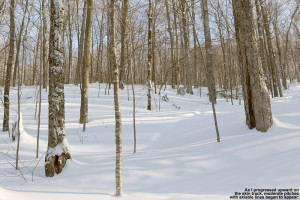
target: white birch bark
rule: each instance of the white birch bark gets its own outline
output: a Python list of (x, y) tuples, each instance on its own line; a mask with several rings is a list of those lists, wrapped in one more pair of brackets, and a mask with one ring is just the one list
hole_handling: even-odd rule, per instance
[(48, 146), (47, 153), (45, 157), (45, 172), (46, 176), (51, 177), (56, 173), (60, 173), (66, 162), (66, 160), (70, 158), (70, 154), (66, 138), (65, 125), (64, 83), (64, 72), (63, 67), (64, 63), (63, 30), (64, 4), (64, 0), (50, 0), (51, 6), (50, 24), (51, 22), (50, 31), (50, 39), (51, 45), (49, 63), (49, 91), (48, 100), (49, 106), (48, 121)]

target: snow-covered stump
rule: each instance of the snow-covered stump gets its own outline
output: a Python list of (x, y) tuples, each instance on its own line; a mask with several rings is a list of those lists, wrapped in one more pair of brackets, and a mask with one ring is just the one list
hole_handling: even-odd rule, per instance
[(64, 91), (64, 86), (63, 55), (64, 50), (63, 43), (63, 30), (64, 4), (64, 0), (51, 0), (51, 11), (50, 20), (51, 24), (50, 29), (50, 53), (49, 66), (50, 64), (49, 73), (49, 96), (48, 94), (49, 111), (48, 146), (47, 153), (45, 157), (45, 175), (48, 177), (53, 177), (55, 173), (59, 174), (62, 170), (66, 163), (66, 160), (71, 158), (68, 147), (68, 143), (65, 137), (66, 136), (65, 129), (65, 114)]
[(68, 144), (66, 140), (66, 138), (64, 141), (57, 145), (56, 146), (55, 148), (48, 148), (47, 154), (45, 158), (45, 175), (48, 177), (52, 177), (56, 174), (54, 173), (58, 174), (62, 172), (62, 170), (66, 163), (67, 159), (69, 159), (71, 158), (68, 150)]

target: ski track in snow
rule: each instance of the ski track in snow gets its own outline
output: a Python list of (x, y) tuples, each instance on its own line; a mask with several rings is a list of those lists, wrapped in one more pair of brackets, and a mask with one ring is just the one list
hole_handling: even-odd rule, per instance
[[(20, 146), (20, 170), (14, 170), (16, 142), (12, 142), (6, 133), (0, 133), (0, 200), (28, 199), (33, 200), (87, 199), (162, 200), (183, 200), (187, 199), (224, 200), (238, 191), (242, 191), (246, 188), (300, 188), (300, 163), (299, 159), (300, 149), (300, 84), (292, 84), (289, 90), (284, 91), (284, 98), (272, 98), (273, 125), (266, 134), (254, 130), (250, 130), (246, 127), (243, 101), (240, 106), (238, 100), (234, 100), (234, 106), (229, 100), (218, 98), (216, 108), (221, 141), (217, 144), (212, 111), (206, 94), (207, 90), (203, 87), (201, 99), (198, 89), (194, 89), (194, 95), (179, 96), (168, 86), (166, 91), (162, 91), (162, 96), (168, 94), (169, 102), (161, 101), (159, 106), (159, 95), (152, 99), (152, 111), (146, 111), (147, 101), (146, 88), (140, 85), (135, 87), (136, 101), (137, 154), (133, 154), (132, 99), (131, 89), (129, 89), (129, 102), (127, 94), (127, 88), (120, 90), (122, 122), (123, 166), (123, 195), (117, 198), (114, 194), (115, 149), (113, 90), (110, 90), (110, 95), (105, 95), (105, 85), (101, 84), (100, 94), (98, 84), (91, 84), (89, 90), (89, 121), (86, 132), (82, 133), (82, 125), (78, 123), (79, 119), (80, 99), (80, 88), (73, 85), (65, 85), (65, 98), (66, 108), (65, 118), (67, 138), (70, 145), (72, 159), (68, 161), (62, 173), (52, 178), (46, 178), (44, 171), (44, 158), (47, 147), (48, 111), (47, 93), (42, 90), (42, 107), (41, 118), (39, 158), (35, 159), (36, 145), (37, 121), (34, 117), (35, 113), (35, 87), (22, 87), (21, 108), (24, 130), (21, 135)], [(17, 98), (16, 90), (11, 88), (11, 100), (10, 125), (16, 120)], [(0, 116), (1, 128), (3, 119), (3, 108), (1, 105)]]

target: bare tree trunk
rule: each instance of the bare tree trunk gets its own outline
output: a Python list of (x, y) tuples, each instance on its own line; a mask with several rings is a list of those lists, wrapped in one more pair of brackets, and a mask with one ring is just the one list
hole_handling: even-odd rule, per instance
[(209, 17), (207, 4), (207, 0), (201, 0), (202, 14), (203, 20), (203, 24), (205, 36), (205, 40), (206, 58), (206, 75), (208, 83), (209, 97), (211, 103), (216, 104), (216, 96), (215, 79), (213, 69), (213, 54), (212, 50), (211, 37), (209, 23)]
[(17, 124), (18, 128), (17, 130), (18, 134), (17, 147), (16, 151), (16, 170), (18, 170), (19, 166), (18, 168), (19, 154), (20, 138), (20, 116), (21, 118), (20, 113), (20, 97), (21, 93), (20, 88), (20, 78), (19, 65), (18, 65), (16, 70), (18, 70), (18, 114), (17, 112), (18, 116), (18, 123), (17, 121), (18, 125)]
[(175, 89), (176, 81), (176, 68), (175, 57), (174, 53), (175, 55), (174, 46), (174, 38), (172, 30), (171, 22), (170, 18), (170, 14), (168, 0), (165, 0), (165, 4), (167, 17), (168, 25), (168, 31), (170, 39), (171, 45), (171, 57), (172, 73), (172, 89)]
[(203, 17), (203, 21), (205, 38), (206, 58), (207, 63), (206, 68), (206, 73), (208, 85), (209, 93), (209, 99), (212, 104), (215, 126), (217, 137), (217, 142), (220, 142), (220, 137), (217, 122), (216, 112), (215, 110), (216, 98), (215, 81), (213, 71), (213, 57), (211, 41), (211, 37), (209, 23), (208, 9), (207, 4), (207, 0), (201, 0), (202, 13)]
[(27, 44), (28, 32), (29, 25), (31, 16), (31, 13), (33, 8), (34, 0), (32, 1), (32, 5), (30, 9), (29, 13), (27, 17), (27, 22), (24, 35), (23, 38), (22, 45), (23, 45), (22, 62), (22, 68), (21, 72), (22, 70), (21, 85), (23, 85), (24, 84), (26, 72), (26, 56), (27, 50), (26, 52), (26, 47), (25, 45)]
[(154, 10), (152, 6), (152, 37), (151, 36), (152, 40), (151, 52), (152, 56), (152, 69), (151, 73), (152, 87), (154, 87), (154, 90), (155, 94), (157, 93), (156, 88), (156, 55), (156, 19), (157, 17), (156, 12), (157, 0), (154, 0), (155, 3), (154, 8)]
[(93, 32), (94, 26), (91, 26), (91, 40), (90, 55), (90, 66), (89, 75), (90, 73), (89, 77), (90, 77), (89, 79), (89, 83), (93, 83), (94, 77), (94, 72), (93, 74), (94, 70), (93, 65), (94, 49), (94, 30)]
[(87, 3), (87, 14), (86, 21), (84, 50), (84, 55), (82, 73), (82, 80), (81, 97), (80, 118), (80, 123), (84, 123), (83, 131), (85, 131), (85, 124), (88, 123), (88, 98), (89, 78), (89, 67), (91, 62), (90, 53), (91, 34), (92, 20), (93, 4), (93, 0), (88, 0)]
[(124, 89), (125, 70), (125, 60), (126, 62), (125, 54), (126, 56), (125, 51), (126, 45), (127, 31), (128, 21), (127, 23), (128, 7), (128, 0), (122, 0), (122, 9), (121, 14), (122, 12), (121, 27), (121, 46), (120, 71), (120, 89)]
[[(217, 12), (215, 15), (216, 22), (218, 27), (220, 42), (222, 51), (223, 69), (223, 73), (224, 81), (223, 86), (225, 90), (225, 92), (227, 92), (228, 86), (228, 78), (227, 67), (228, 69), (226, 58), (225, 42), (223, 34), (222, 25), (222, 20), (220, 15), (218, 11)], [(218, 9), (220, 9), (219, 6), (218, 4)]]
[(6, 68), (7, 60), (7, 46), (4, 50), (4, 58), (3, 69), (3, 73), (1, 82), (1, 86), (5, 86), (5, 76), (6, 72), (5, 74), (6, 69), (4, 68)]
[(42, 12), (43, 18), (42, 16), (43, 28), (43, 33), (42, 38), (43, 38), (42, 42), (42, 46), (43, 50), (42, 53), (42, 57), (43, 63), (42, 61), (43, 69), (43, 89), (46, 89), (47, 87), (48, 74), (47, 73), (47, 46), (46, 48), (47, 38), (46, 36), (47, 32), (47, 22), (46, 15), (45, 0), (42, 0)]
[[(199, 50), (200, 56), (200, 62), (201, 64), (199, 68), (199, 76), (197, 71), (197, 76), (198, 78), (194, 81), (198, 82), (194, 84), (199, 84), (200, 88), (200, 98), (201, 96), (201, 85), (202, 79), (201, 81), (202, 77), (201, 79), (202, 74), (201, 69), (201, 65), (204, 66), (206, 65), (206, 59), (205, 61), (202, 49), (201, 44), (199, 41), (196, 30), (196, 18), (197, 17), (192, 17), (193, 31), (194, 41), (195, 51), (197, 51)], [(196, 57), (198, 61), (197, 54), (196, 56), (197, 52), (196, 53), (196, 54), (194, 54), (194, 59), (196, 59)], [(192, 0), (192, 5), (194, 1), (195, 0)], [(193, 16), (193, 14), (191, 15)], [(198, 48), (197, 46), (198, 44)], [(196, 63), (196, 60), (195, 61)]]
[(110, 0), (109, 11), (109, 17), (110, 31), (109, 31), (111, 35), (110, 40), (110, 44), (109, 48), (111, 57), (111, 63), (113, 68), (114, 88), (114, 97), (115, 119), (115, 134), (116, 140), (115, 138), (116, 144), (116, 167), (115, 171), (116, 185), (116, 195), (118, 196), (122, 194), (122, 150), (121, 129), (121, 115), (120, 108), (119, 87), (119, 77), (117, 61), (116, 54), (116, 47), (115, 14), (115, 6), (116, 0)]
[(259, 131), (266, 132), (273, 123), (270, 100), (263, 76), (262, 66), (261, 68), (258, 61), (253, 21), (253, 16), (252, 11), (251, 0), (232, 0), (233, 7), (234, 21), (235, 25), (237, 45), (237, 49), (239, 57), (239, 62), (241, 66), (242, 73), (242, 78), (243, 94), (245, 107), (246, 119), (246, 123), (250, 129), (255, 128)]
[[(290, 24), (289, 25), (286, 35), (285, 45), (285, 49), (284, 54), (285, 59), (284, 66), (285, 64), (284, 68), (286, 69), (288, 66), (288, 58), (287, 54), (288, 52), (288, 48), (289, 34), (293, 20), (296, 15), (297, 12), (299, 8), (299, 4), (300, 4), (298, 0), (297, 5), (292, 15)], [(298, 82), (300, 79), (300, 72), (299, 71), (297, 76), (298, 78)]]
[(280, 94), (280, 96), (282, 96), (281, 85), (279, 81), (277, 70), (277, 66), (275, 61), (275, 57), (272, 42), (271, 35), (269, 26), (269, 22), (267, 13), (266, 9), (262, 0), (260, 0), (262, 16), (263, 16), (263, 21), (264, 21), (263, 25), (266, 35), (267, 43), (269, 54), (270, 65), (272, 76), (273, 82), (274, 96), (277, 97), (278, 97), (278, 91)]
[(104, 46), (103, 42), (104, 34), (104, 24), (103, 22), (104, 18), (102, 14), (101, 21), (101, 22), (99, 26), (100, 32), (100, 41), (99, 46), (98, 59), (99, 57), (97, 64), (98, 64), (97, 71), (97, 77), (98, 79), (97, 78), (99, 85), (102, 81), (103, 83), (103, 72), (101, 71), (103, 63), (103, 52)]
[(82, 22), (80, 32), (79, 42), (78, 49), (78, 58), (76, 70), (75, 77), (75, 81), (74, 81), (76, 85), (79, 84), (83, 84), (81, 83), (82, 77), (81, 71), (83, 64), (83, 55), (84, 51), (83, 50), (84, 46), (85, 30), (86, 17), (87, 1), (84, 1), (84, 5), (82, 18)]
[[(16, 69), (18, 72), (18, 131), (17, 129), (18, 133), (18, 137), (16, 153), (16, 170), (18, 170), (19, 153), (20, 139), (20, 133), (21, 135), (20, 128), (20, 122), (21, 124), (20, 119), (21, 115), (20, 108), (21, 89), (20, 82), (21, 78), (20, 80), (20, 72), (19, 61)], [(27, 10), (28, 4), (28, 0), (26, 3), (26, 12)], [(24, 27), (24, 18), (22, 24)], [(18, 45), (20, 46), (20, 41), (18, 41)], [(23, 27), (22, 28), (23, 30)], [(20, 35), (21, 37), (21, 34)]]
[[(131, 76), (132, 93), (133, 99), (133, 121), (134, 139), (134, 153), (136, 153), (136, 120), (135, 113), (136, 115), (135, 97), (134, 82), (135, 70), (133, 68), (133, 61), (134, 63), (133, 57), (133, 53), (134, 53), (133, 49), (133, 45), (130, 41), (132, 41), (132, 35), (130, 30), (129, 33), (129, 42), (128, 40), (127, 43), (127, 57), (130, 58), (129, 63), (129, 68)], [(129, 53), (129, 43), (131, 44), (130, 51)]]
[(2, 131), (5, 132), (9, 130), (9, 106), (10, 102), (9, 97), (10, 85), (12, 69), (14, 52), (15, 34), (15, 0), (11, 0), (10, 5), (10, 35), (9, 54), (7, 64), (5, 84), (4, 93), (4, 110), (3, 127)]
[(147, 62), (148, 70), (147, 84), (148, 90), (148, 95), (147, 93), (148, 99), (147, 110), (151, 110), (151, 99), (152, 81), (152, 69), (151, 71), (152, 65), (152, 44), (152, 27), (153, 29), (152, 23), (153, 19), (152, 18), (153, 14), (152, 7), (152, 0), (149, 0), (148, 20), (148, 64)]
[[(40, 59), (40, 65), (39, 82), (40, 80), (39, 89), (39, 104), (38, 121), (37, 139), (36, 157), (37, 158), (38, 158), (39, 152), (39, 144), (40, 126), (40, 120), (41, 112), (42, 94), (42, 87), (43, 83), (42, 80), (43, 76), (42, 75), (42, 70), (45, 68), (44, 63), (45, 65), (44, 60), (45, 57), (44, 52), (44, 35), (45, 33), (41, 31), (40, 33), (41, 35), (41, 45), (42, 45), (41, 49), (42, 59)], [(44, 26), (42, 17), (41, 15), (40, 19), (42, 26), (43, 28)], [(44, 9), (44, 6), (42, 5), (41, 11), (43, 12), (42, 9)], [(43, 2), (41, 3), (43, 4)]]
[[(110, 52), (109, 54), (110, 50), (109, 49), (111, 45), (110, 42), (111, 33), (110, 35), (110, 29), (109, 10), (107, 16), (108, 17), (107, 28), (107, 82), (108, 90), (108, 94), (109, 96), (109, 91), (111, 86), (112, 76), (111, 63)], [(105, 90), (105, 95), (106, 93), (106, 88)], [(109, 0), (108, 0), (108, 4), (109, 4)]]
[[(228, 51), (228, 58), (227, 60), (229, 68), (229, 73), (230, 81), (229, 79), (230, 87), (230, 92), (231, 102), (233, 106), (233, 80), (235, 73), (233, 70), (232, 59), (232, 54), (231, 56), (232, 51), (232, 47), (231, 40), (229, 40), (227, 41)], [(230, 33), (228, 29), (227, 32), (228, 30), (228, 37), (230, 37)]]
[[(37, 59), (38, 61), (38, 56), (35, 56), (34, 58), (34, 62), (32, 76), (32, 80), (31, 85), (35, 85), (36, 79), (36, 74), (38, 65), (37, 61), (38, 63)], [(41, 28), (38, 33), (37, 43), (36, 44), (35, 51), (34, 55), (38, 55), (40, 47), (40, 38)]]
[[(70, 0), (68, 0), (68, 17), (69, 25), (68, 29), (69, 33), (69, 56), (68, 71), (67, 76), (68, 74), (67, 81), (66, 81), (69, 85), (70, 83), (71, 73), (72, 65), (72, 61), (73, 57), (72, 53), (73, 55), (72, 48), (72, 20), (73, 22), (71, 15), (71, 7)], [(72, 8), (72, 13), (73, 11), (73, 6)]]
[(193, 71), (194, 78), (193, 79), (194, 88), (198, 88), (198, 83), (199, 85), (198, 78), (198, 70), (199, 72), (197, 65), (198, 67), (198, 58), (197, 49), (198, 51), (197, 44), (197, 36), (196, 27), (195, 20), (196, 22), (195, 9), (195, 1), (193, 0), (191, 2), (192, 12), (191, 16), (192, 20), (193, 30), (193, 36), (194, 48), (194, 52)]
[(174, 19), (174, 27), (176, 43), (175, 60), (176, 64), (175, 66), (176, 68), (175, 73), (176, 71), (175, 82), (175, 83), (177, 86), (181, 84), (180, 79), (179, 61), (179, 38), (178, 34), (177, 19), (177, 11), (175, 10), (176, 6), (176, 4), (174, 0), (172, 0), (173, 11)]
[(280, 46), (280, 42), (278, 30), (278, 23), (277, 25), (278, 17), (278, 9), (280, 8), (276, 8), (275, 12), (274, 16), (275, 15), (273, 20), (272, 21), (273, 26), (275, 34), (276, 39), (276, 43), (278, 56), (280, 68), (282, 78), (282, 82), (284, 89), (287, 89), (287, 87), (286, 74), (283, 64), (282, 54)]
[(266, 57), (264, 49), (263, 30), (261, 13), (259, 5), (258, 0), (255, 0), (256, 11), (257, 15), (257, 24), (259, 40), (259, 51), (262, 64), (262, 66), (264, 74), (264, 78), (266, 82), (266, 84), (269, 90), (271, 89), (271, 87), (269, 77), (269, 73), (268, 66), (266, 61)]
[(187, 5), (186, 0), (182, 0), (181, 2), (182, 16), (182, 21), (184, 41), (185, 59), (184, 65), (185, 63), (185, 68), (186, 72), (184, 77), (186, 89), (186, 92), (189, 94), (193, 94), (191, 79), (192, 80), (191, 68), (190, 63), (190, 53), (189, 36), (188, 25), (189, 21), (187, 17)]
[(17, 69), (19, 62), (19, 54), (21, 41), (23, 33), (23, 31), (25, 23), (26, 14), (28, 9), (28, 0), (26, 0), (25, 9), (23, 15), (23, 17), (21, 25), (19, 32), (18, 41), (17, 39), (16, 48), (16, 56), (14, 66), (13, 80), (13, 84), (12, 84), (14, 88), (16, 85), (16, 81)]
[(272, 71), (271, 66), (270, 59), (266, 59), (269, 57), (267, 46), (266, 38), (266, 34), (263, 33), (263, 40), (264, 48), (265, 56), (267, 63), (267, 67), (269, 74), (268, 72), (269, 87), (270, 93), (271, 91), (272, 98), (274, 98), (274, 92), (273, 92), (274, 90), (273, 85), (274, 87), (273, 82), (272, 73), (271, 73)]
[(48, 101), (49, 105), (48, 122), (49, 120), (48, 129), (48, 146), (47, 153), (45, 157), (45, 175), (48, 177), (53, 177), (55, 173), (59, 174), (62, 170), (65, 165), (66, 161), (70, 158), (70, 153), (68, 147), (66, 138), (65, 125), (65, 113), (64, 90), (64, 73), (63, 64), (64, 66), (63, 55), (64, 49), (63, 42), (64, 4), (64, 0), (50, 0), (51, 7), (50, 22), (50, 43), (53, 43), (50, 45), (49, 72), (49, 92)]

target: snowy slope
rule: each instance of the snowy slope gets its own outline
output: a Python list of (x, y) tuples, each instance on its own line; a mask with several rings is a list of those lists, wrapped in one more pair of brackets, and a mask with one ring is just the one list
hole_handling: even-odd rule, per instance
[[(168, 94), (169, 102), (161, 101), (159, 110), (159, 98), (157, 94), (152, 102), (153, 111), (146, 111), (146, 105), (147, 99), (145, 86), (136, 86), (136, 105), (137, 153), (133, 155), (132, 98), (131, 89), (120, 91), (121, 99), (123, 154), (123, 186), (124, 194), (118, 199), (135, 200), (153, 199), (164, 200), (202, 199), (209, 200), (213, 199), (222, 200), (228, 199), (235, 192), (242, 191), (246, 188), (299, 188), (300, 184), (300, 84), (293, 84), (284, 94), (284, 98), (272, 98), (272, 107), (274, 123), (270, 130), (266, 133), (262, 133), (255, 130), (249, 130), (245, 124), (244, 106), (239, 104), (238, 100), (234, 100), (234, 105), (224, 99), (219, 98), (216, 106), (221, 142), (217, 144), (212, 113), (205, 89), (200, 99), (199, 90), (194, 89), (194, 96), (178, 96), (175, 91), (168, 87), (162, 94)], [(22, 199), (26, 200), (81, 199), (115, 199), (114, 168), (115, 160), (113, 90), (109, 91), (111, 95), (105, 95), (105, 89), (106, 85), (102, 84), (100, 91), (97, 84), (91, 84), (89, 90), (89, 121), (86, 132), (82, 133), (82, 127), (79, 123), (80, 93), (79, 87), (71, 85), (65, 85), (66, 117), (66, 130), (71, 152), (72, 160), (68, 160), (67, 164), (62, 173), (52, 178), (46, 178), (44, 172), (44, 156), (47, 145), (48, 112), (47, 93), (43, 91), (42, 102), (40, 148), (39, 158), (35, 160), (37, 126), (37, 122), (34, 118), (35, 112), (35, 87), (22, 87), (22, 110), (24, 132), (22, 132), (20, 150), (20, 171), (13, 170), (16, 142), (11, 142), (7, 133), (0, 133), (0, 200)], [(16, 110), (16, 90), (12, 88), (11, 93), (12, 102), (10, 106)], [(2, 128), (3, 112), (3, 107), (0, 109), (0, 125)], [(16, 121), (16, 111), (11, 111), (11, 119)]]

